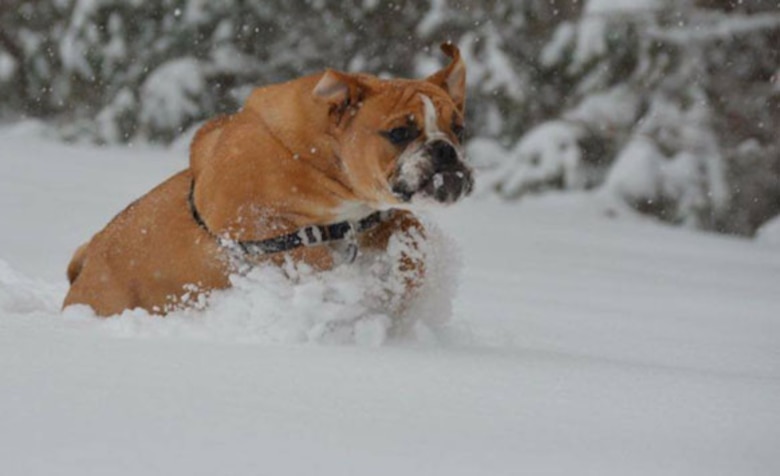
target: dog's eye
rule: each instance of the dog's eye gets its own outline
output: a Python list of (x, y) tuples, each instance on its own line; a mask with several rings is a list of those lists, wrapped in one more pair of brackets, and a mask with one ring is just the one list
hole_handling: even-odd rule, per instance
[(393, 145), (403, 145), (408, 143), (415, 139), (420, 135), (420, 131), (414, 126), (404, 126), (391, 129), (391, 130), (382, 132), (382, 135), (388, 139)]
[(453, 133), (457, 139), (459, 143), (463, 143), (463, 142), (465, 138), (465, 129), (463, 126), (456, 123), (453, 123), (451, 128)]

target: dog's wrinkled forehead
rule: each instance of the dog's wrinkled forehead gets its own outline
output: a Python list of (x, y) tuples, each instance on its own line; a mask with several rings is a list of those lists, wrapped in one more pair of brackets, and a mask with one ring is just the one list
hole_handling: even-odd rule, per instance
[(449, 140), (448, 134), (454, 125), (462, 127), (462, 119), (459, 112), (450, 99), (434, 92), (425, 90), (418, 90), (406, 93), (400, 102), (406, 105), (401, 114), (394, 114), (395, 119), (390, 121), (390, 126), (413, 125), (420, 133), (418, 139), (428, 142), (439, 139), (444, 140)]

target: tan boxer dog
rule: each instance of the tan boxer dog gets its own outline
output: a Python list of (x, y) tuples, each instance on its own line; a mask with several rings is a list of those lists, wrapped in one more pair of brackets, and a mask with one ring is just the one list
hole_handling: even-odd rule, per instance
[[(348, 74), (333, 70), (254, 90), (239, 113), (214, 119), (199, 129), (191, 145), (189, 168), (171, 177), (125, 209), (76, 252), (67, 270), (71, 286), (63, 305), (86, 304), (103, 317), (138, 307), (164, 315), (194, 286), (201, 292), (229, 287), (238, 262), (255, 264), (269, 262), (279, 265), (290, 259), (323, 271), (357, 250), (382, 252), (394, 232), (422, 228), (412, 212), (397, 210), (425, 201), (452, 203), (470, 192), (473, 184), (471, 170), (464, 162), (462, 142), (466, 68), (455, 45), (445, 44), (441, 48), (452, 60), (448, 66), (424, 80), (384, 80), (365, 74)], [(398, 265), (414, 271), (407, 288), (415, 288), (424, 273), (424, 263), (407, 257)]]

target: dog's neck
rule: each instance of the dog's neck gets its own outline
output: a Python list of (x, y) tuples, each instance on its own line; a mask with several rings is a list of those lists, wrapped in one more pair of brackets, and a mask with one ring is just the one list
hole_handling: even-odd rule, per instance
[(346, 258), (348, 262), (354, 261), (358, 250), (358, 244), (357, 235), (373, 228), (391, 217), (393, 211), (372, 211), (361, 216), (350, 217), (335, 223), (311, 225), (288, 233), (260, 240), (246, 241), (225, 241), (211, 230), (201, 215), (195, 203), (195, 183), (191, 181), (188, 197), (188, 206), (194, 222), (211, 236), (221, 241), (224, 247), (232, 248), (249, 256), (263, 256), (292, 250), (301, 247), (316, 246), (332, 242), (347, 241)]
[(244, 108), (246, 112), (257, 116), (270, 133), (286, 146), (292, 155), (299, 159), (306, 160), (319, 169), (333, 176), (345, 176), (337, 157), (341, 156), (337, 143), (330, 133), (331, 124), (326, 104), (316, 101), (311, 92), (322, 74), (316, 74), (285, 83), (260, 88), (254, 91), (247, 100)]

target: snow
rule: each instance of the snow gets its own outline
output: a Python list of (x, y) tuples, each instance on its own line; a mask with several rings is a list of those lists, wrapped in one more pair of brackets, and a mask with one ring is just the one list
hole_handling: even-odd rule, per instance
[(586, 0), (585, 9), (586, 14), (595, 14), (616, 13), (635, 12), (656, 11), (661, 9), (665, 3), (671, 3), (667, 0)]
[(620, 85), (602, 92), (593, 93), (587, 96), (574, 108), (563, 114), (564, 119), (583, 123), (593, 130), (597, 130), (605, 134), (613, 134), (617, 131), (628, 129), (635, 125), (640, 107), (640, 99), (637, 93), (624, 85)]
[(757, 231), (757, 238), (762, 242), (776, 246), (780, 246), (780, 217), (776, 217), (765, 224)]
[(95, 14), (100, 5), (97, 0), (77, 0), (72, 6), (70, 26), (59, 42), (59, 51), (63, 64), (67, 69), (86, 78), (94, 75), (84, 51), (89, 43), (94, 44), (98, 42), (98, 32), (94, 25), (88, 25), (89, 18)]
[[(630, 87), (618, 86), (603, 92), (589, 95), (560, 118), (542, 122), (529, 129), (514, 146), (507, 148), (484, 137), (468, 146), (476, 167), (485, 170), (477, 189), (481, 193), (489, 191), (510, 199), (552, 188), (571, 190), (598, 188), (603, 197), (611, 197), (612, 204), (607, 203), (607, 208), (622, 208), (626, 205), (641, 209), (643, 205), (656, 205), (660, 216), (669, 221), (695, 227), (707, 227), (711, 218), (724, 212), (730, 200), (725, 166), (711, 122), (712, 110), (701, 91), (689, 91), (693, 103), (684, 109), (662, 93), (655, 96), (640, 117), (640, 97)], [(606, 147), (594, 148), (594, 141)]]
[(663, 155), (656, 145), (651, 141), (642, 136), (638, 136), (629, 142), (617, 157), (614, 166), (609, 170), (604, 187), (609, 193), (613, 193), (630, 202), (640, 202), (644, 200), (657, 201), (662, 198), (664, 161)]
[(447, 20), (446, 13), (446, 0), (432, 0), (430, 8), (417, 26), (417, 35), (420, 37), (428, 37)]
[(551, 40), (542, 50), (540, 54), (540, 63), (547, 68), (551, 68), (563, 60), (568, 48), (574, 43), (577, 31), (574, 25), (570, 22), (564, 20), (556, 29)]
[(772, 91), (780, 93), (780, 69), (778, 69), (778, 70), (770, 79), (770, 80), (772, 84)]
[(511, 98), (517, 101), (522, 101), (527, 94), (523, 87), (526, 82), (522, 76), (515, 68), (511, 59), (505, 52), (503, 46), (503, 39), (492, 23), (488, 22), (481, 27), (479, 33), (472, 31), (465, 34), (458, 43), (462, 47), (461, 52), (463, 60), (468, 65), (468, 75), (470, 83), (479, 85), (479, 89), (484, 93), (495, 94), (499, 91), (503, 91)]
[(122, 139), (127, 139), (123, 132), (119, 126), (121, 117), (130, 115), (135, 107), (137, 107), (137, 102), (133, 93), (129, 88), (122, 88), (114, 97), (111, 102), (96, 115), (96, 121), (99, 138), (108, 142), (114, 143)]
[(572, 63), (568, 69), (569, 73), (576, 74), (586, 68), (588, 64), (604, 56), (607, 52), (607, 37), (608, 21), (605, 17), (586, 14), (578, 26), (575, 44), (574, 43), (573, 59)]
[(612, 22), (637, 21), (640, 15), (647, 15), (660, 12), (664, 8), (675, 4), (666, 0), (587, 0), (584, 5), (584, 15), (576, 27), (567, 22), (562, 23), (557, 29), (551, 42), (543, 51), (541, 58), (542, 64), (549, 67), (563, 61), (566, 51), (571, 50), (572, 62), (567, 69), (570, 74), (579, 74), (608, 52), (607, 33)]
[(17, 63), (12, 56), (3, 51), (0, 51), (0, 82), (5, 82), (11, 79), (17, 67)]
[(608, 172), (603, 188), (605, 192), (625, 198), (628, 203), (668, 201), (674, 204), (673, 215), (680, 221), (695, 227), (706, 216), (713, 212), (720, 212), (729, 203), (729, 194), (722, 157), (717, 146), (717, 139), (710, 125), (711, 110), (704, 101), (696, 103), (684, 111), (666, 98), (657, 98), (652, 104), (631, 138), (617, 156), (614, 164)]
[[(394, 474), (681, 474), (690, 475), (777, 474), (780, 469), (780, 375), (779, 256), (776, 248), (763, 243), (672, 228), (630, 215), (619, 221), (605, 216), (597, 195), (581, 192), (535, 197), (510, 205), (480, 198), (432, 214), (444, 233), (459, 244), (463, 263), (456, 292), (445, 279), (438, 298), (455, 296), (451, 313), (432, 300), (420, 318), (445, 311), (409, 337), (385, 341), (381, 317), (355, 326), (357, 345), (296, 344), (255, 331), (251, 312), (239, 313), (240, 306), (265, 306), (280, 319), (296, 318), (296, 298), (286, 300), (290, 309), (273, 308), (280, 295), (311, 287), (302, 299), (327, 307), (327, 289), (342, 286), (340, 304), (347, 310), (361, 301), (351, 293), (364, 291), (351, 276), (303, 279), (291, 284), (269, 270), (259, 270), (236, 288), (214, 297), (213, 307), (164, 319), (137, 315), (101, 320), (78, 308), (59, 314), (59, 303), (65, 291), (64, 270), (71, 252), (124, 206), (185, 164), (184, 152), (140, 146), (125, 149), (62, 145), (41, 137), (37, 126), (0, 129), (2, 144), (0, 190), (0, 356), (0, 473), (5, 474)], [(454, 278), (457, 265), (434, 274)]]
[(533, 128), (518, 142), (502, 165), (493, 176), (500, 182), (500, 193), (506, 197), (515, 197), (521, 195), (531, 189), (535, 189), (559, 182), (566, 188), (582, 189), (586, 186), (586, 178), (582, 170), (581, 153), (578, 142), (585, 134), (584, 128), (579, 124), (561, 120), (553, 120), (541, 124)]
[[(200, 340), (271, 344), (284, 343), (356, 344), (363, 346), (378, 346), (395, 336), (425, 341), (437, 327), (448, 320), (451, 313), (451, 299), (458, 260), (452, 260), (451, 245), (430, 225), (429, 241), (439, 246), (415, 250), (398, 237), (393, 237), (389, 246), (389, 259), (375, 258), (369, 255), (361, 255), (352, 266), (344, 266), (322, 273), (315, 273), (309, 268), (288, 263), (284, 268), (257, 268), (231, 278), (233, 288), (215, 294), (208, 299), (202, 294), (187, 293), (178, 301), (192, 306), (169, 313), (165, 319), (156, 318), (140, 310), (127, 311), (115, 318), (103, 322), (104, 331), (119, 337), (139, 336), (188, 338)], [(404, 287), (404, 273), (392, 267), (402, 252), (411, 257), (424, 253), (429, 258), (426, 262), (429, 280), (409, 305), (405, 306), (400, 297)], [(93, 313), (87, 307), (75, 306), (64, 311), (67, 319), (95, 321)], [(194, 285), (189, 291), (198, 291)]]
[(197, 59), (189, 57), (171, 60), (156, 69), (145, 81), (141, 88), (141, 94), (142, 100), (140, 118), (142, 122), (151, 126), (161, 128), (183, 123), (189, 118), (196, 116), (200, 110), (195, 99), (202, 91), (206, 85), (201, 66)]
[(733, 14), (727, 17), (714, 17), (699, 19), (694, 28), (685, 28), (685, 24), (677, 28), (653, 29), (648, 30), (650, 35), (665, 41), (686, 45), (716, 40), (730, 39), (760, 30), (776, 29), (780, 24), (780, 14), (772, 12), (764, 12), (760, 15), (752, 14), (745, 15), (739, 14)]

